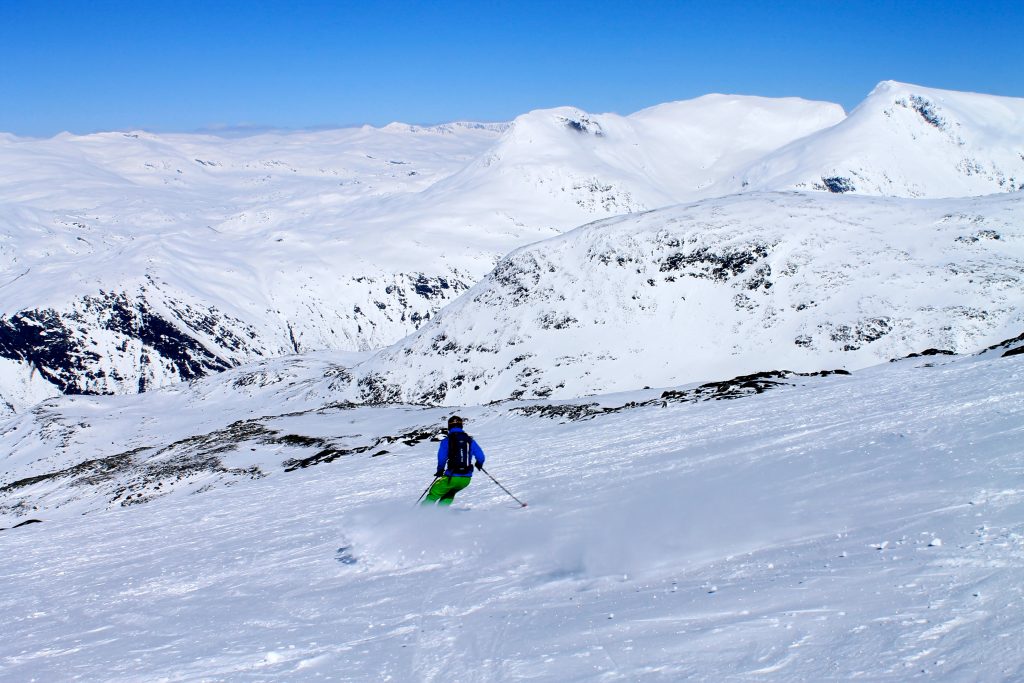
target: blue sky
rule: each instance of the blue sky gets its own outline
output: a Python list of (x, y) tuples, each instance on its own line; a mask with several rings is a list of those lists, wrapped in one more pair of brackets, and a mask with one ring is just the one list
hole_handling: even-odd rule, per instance
[(718, 92), (829, 100), (851, 109), (881, 80), (892, 79), (936, 87), (1024, 97), (1021, 45), (1024, 32), (1024, 10), (1019, 2), (729, 2), (563, 2), (429, 2), (209, 1), (0, 0), (0, 130), (26, 136), (132, 129), (172, 131), (259, 126), (295, 128), (389, 122), (429, 123), (454, 120), (507, 120), (532, 109), (570, 104), (595, 112), (629, 113), (658, 103)]

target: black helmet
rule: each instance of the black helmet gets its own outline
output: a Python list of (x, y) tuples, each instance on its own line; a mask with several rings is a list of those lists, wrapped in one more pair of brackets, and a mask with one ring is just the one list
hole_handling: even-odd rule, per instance
[(448, 418), (448, 425), (449, 429), (454, 427), (455, 428), (461, 428), (463, 425), (463, 418), (457, 415), (454, 415)]

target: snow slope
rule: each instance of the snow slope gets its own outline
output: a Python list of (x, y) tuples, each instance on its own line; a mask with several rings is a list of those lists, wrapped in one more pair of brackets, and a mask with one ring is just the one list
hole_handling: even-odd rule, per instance
[(843, 376), (808, 378), (731, 401), (645, 401), (659, 392), (601, 397), (597, 403), (624, 409), (597, 414), (572, 410), (572, 404), (512, 403), (467, 408), (468, 427), (488, 453), (488, 471), (530, 504), (522, 510), (480, 474), (449, 511), (410, 509), (434, 468), (434, 443), (393, 444), (384, 455), (370, 449), (284, 472), (297, 450), (316, 453), (315, 438), (352, 446), (421, 428), (435, 433), (447, 412), (408, 406), (348, 408), (329, 404), (330, 386), (350, 357), (277, 360), (143, 396), (62, 398), (0, 426), (5, 445), (43, 454), (45, 441), (67, 440), (68, 465), (104, 441), (138, 445), (137, 435), (174, 440), (192, 419), (197, 437), (218, 418), (223, 425), (249, 419), (293, 437), (276, 443), (239, 435), (216, 455), (237, 467), (260, 464), (267, 475), (219, 487), (223, 473), (194, 471), (146, 505), (107, 499), (102, 473), (78, 471), (78, 499), (29, 513), (43, 522), (0, 531), (0, 669), (5, 680), (364, 680), (557, 681), (624, 680), (1014, 680), (1024, 675), (1024, 594), (1019, 579), (1024, 563), (1019, 448), (1024, 431), (1020, 338), (974, 357), (916, 357)]
[(770, 369), (805, 371), (864, 367), (931, 347), (962, 352), (1006, 338), (1024, 329), (1024, 196), (1017, 194), (958, 200), (931, 201), (830, 195), (826, 193), (747, 193), (598, 222), (509, 254), (486, 278), (413, 335), (362, 363), (353, 373), (359, 382), (349, 399), (464, 404), (508, 398), (569, 397), (716, 379)]
[(934, 89), (884, 80), (843, 122), (776, 150), (740, 172), (737, 190), (812, 189), (831, 192), (906, 197), (959, 197), (1018, 191), (1024, 188), (1024, 99)]

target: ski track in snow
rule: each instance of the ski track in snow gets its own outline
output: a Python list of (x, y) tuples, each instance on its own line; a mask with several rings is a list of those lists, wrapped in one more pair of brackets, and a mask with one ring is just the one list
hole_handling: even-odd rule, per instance
[[(468, 408), (468, 427), (488, 453), (488, 470), (530, 505), (522, 510), (481, 474), (448, 511), (410, 506), (429, 479), (436, 443), (422, 443), (402, 456), (371, 458), (366, 454), (193, 495), (171, 496), (127, 509), (60, 516), (0, 534), (0, 680), (207, 681), (404, 681), (947, 680), (1004, 681), (1024, 676), (1024, 614), (1020, 579), (1024, 565), (1024, 486), (1019, 444), (1024, 443), (1024, 360), (992, 357), (935, 363), (910, 360), (734, 401), (643, 407), (576, 423), (510, 415), (500, 406)], [(319, 418), (347, 432), (353, 419), (368, 433), (392, 428), (387, 411), (361, 408)], [(357, 562), (344, 564), (334, 555), (348, 545)]]

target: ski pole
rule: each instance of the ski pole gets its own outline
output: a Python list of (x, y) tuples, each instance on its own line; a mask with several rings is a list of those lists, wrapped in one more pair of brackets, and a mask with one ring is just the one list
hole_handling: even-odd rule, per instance
[(418, 505), (428, 492), (433, 485), (441, 477), (435, 477), (431, 483), (423, 492), (414, 505)]
[(479, 469), (483, 472), (497, 485), (506, 493), (516, 501), (522, 507), (527, 507), (527, 503), (521, 501), (517, 498), (501, 484), (485, 469), (481, 466)]

